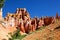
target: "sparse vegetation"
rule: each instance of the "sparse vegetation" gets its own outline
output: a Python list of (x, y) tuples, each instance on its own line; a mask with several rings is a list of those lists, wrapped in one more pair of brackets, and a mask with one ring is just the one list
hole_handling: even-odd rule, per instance
[(37, 31), (42, 30), (47, 26), (41, 26), (41, 27), (36, 30)]
[(45, 26), (43, 26), (40, 28), (41, 30), (45, 28)]
[(35, 39), (38, 40), (38, 38)]
[(16, 33), (13, 34), (11, 39), (10, 37), (9, 40), (22, 40), (22, 38), (23, 38), (27, 35), (21, 35), (19, 32), (21, 31), (17, 30)]

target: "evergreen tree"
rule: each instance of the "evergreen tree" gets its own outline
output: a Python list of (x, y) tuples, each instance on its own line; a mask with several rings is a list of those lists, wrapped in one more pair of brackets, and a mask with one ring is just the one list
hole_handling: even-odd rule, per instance
[(4, 4), (4, 0), (0, 0), (0, 10), (2, 8)]

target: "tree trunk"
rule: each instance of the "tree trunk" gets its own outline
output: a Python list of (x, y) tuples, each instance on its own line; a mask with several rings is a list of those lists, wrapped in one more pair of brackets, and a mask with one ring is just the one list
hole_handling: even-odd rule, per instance
[(2, 20), (2, 8), (0, 8), (0, 20)]

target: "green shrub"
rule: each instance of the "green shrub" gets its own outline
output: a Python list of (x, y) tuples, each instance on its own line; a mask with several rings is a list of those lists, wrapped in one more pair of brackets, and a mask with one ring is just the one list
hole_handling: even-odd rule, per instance
[(19, 32), (21, 31), (17, 30), (16, 33), (13, 34), (11, 39), (10, 37), (9, 40), (18, 40), (16, 39), (21, 40), (23, 39), (21, 38), (23, 38), (27, 35), (21, 35)]
[(0, 8), (2, 8), (4, 4), (4, 1), (6, 0), (0, 0)]

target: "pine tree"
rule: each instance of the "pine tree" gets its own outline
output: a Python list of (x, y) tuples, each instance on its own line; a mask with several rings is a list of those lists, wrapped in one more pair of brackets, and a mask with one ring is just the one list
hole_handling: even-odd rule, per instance
[(2, 8), (4, 4), (4, 0), (0, 0), (0, 10)]

